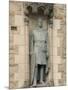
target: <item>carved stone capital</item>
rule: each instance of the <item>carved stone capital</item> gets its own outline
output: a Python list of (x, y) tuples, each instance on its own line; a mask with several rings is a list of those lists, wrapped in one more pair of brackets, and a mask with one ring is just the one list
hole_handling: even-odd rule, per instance
[(24, 12), (26, 16), (43, 16), (46, 17), (44, 16), (52, 17), (53, 13), (53, 4), (43, 3), (32, 3), (28, 2), (30, 3), (25, 3), (24, 5), (25, 9)]

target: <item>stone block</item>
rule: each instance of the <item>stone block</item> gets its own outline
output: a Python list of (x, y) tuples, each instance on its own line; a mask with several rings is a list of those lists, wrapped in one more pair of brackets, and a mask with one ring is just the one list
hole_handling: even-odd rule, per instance
[(61, 78), (61, 73), (56, 73), (55, 71), (54, 76), (54, 80), (62, 79)]
[[(55, 18), (59, 19), (63, 19), (65, 16), (65, 5), (54, 5), (54, 14)], [(55, 14), (55, 12), (56, 12), (56, 13)]]
[(19, 46), (19, 55), (25, 55), (26, 48), (24, 44), (23, 46)]
[(25, 64), (25, 55), (21, 54), (23, 55), (15, 55), (15, 63), (20, 64)]
[(13, 45), (24, 45), (25, 43), (25, 39), (24, 35), (16, 35), (18, 34), (14, 35), (14, 40)]
[(59, 79), (54, 79), (54, 86), (58, 86), (59, 85), (58, 80)]
[(66, 5), (67, 4), (55, 4), (55, 8), (58, 8), (62, 10), (65, 9)]
[(15, 15), (15, 25), (20, 26), (24, 25), (23, 24), (23, 19), (22, 15)]
[(22, 79), (21, 79), (18, 84), (19, 89), (20, 88), (24, 88), (26, 85), (24, 80)]
[(64, 64), (58, 64), (58, 72), (64, 72), (64, 66), (65, 68)]
[(9, 10), (11, 15), (17, 15), (15, 14), (20, 15), (22, 14), (21, 10), (22, 12), (22, 4), (19, 2), (10, 2), (9, 6)]
[(9, 73), (12, 74), (18, 72), (18, 64), (12, 64), (14, 65), (10, 65), (9, 68)]
[(57, 47), (57, 56), (62, 56), (62, 48), (60, 44), (60, 47)]
[(15, 15), (9, 15), (9, 25), (15, 25)]
[(14, 78), (15, 76), (14, 75), (16, 74), (12, 73), (14, 74), (9, 74), (9, 81), (14, 81), (15, 79)]
[(10, 49), (9, 53), (12, 54), (18, 54), (18, 49), (19, 49), (18, 45), (14, 45), (16, 46), (10, 46), (9, 51)]
[(22, 75), (21, 71), (22, 73), (22, 70), (24, 75), (26, 71), (26, 69), (25, 65), (27, 64), (18, 64), (18, 70), (19, 68), (18, 73), (21, 73)]
[(56, 64), (61, 64), (62, 60), (63, 59), (59, 56), (53, 56), (53, 62), (54, 66)]
[(61, 22), (62, 21), (58, 19), (54, 19), (53, 22), (53, 26), (54, 30), (56, 30), (60, 29), (61, 25), (60, 27)]
[(60, 86), (64, 86), (65, 84), (63, 80), (64, 79), (59, 79), (58, 82)]
[(53, 47), (53, 56), (57, 56), (57, 48), (55, 47)]
[(11, 65), (15, 64), (15, 57), (12, 53), (12, 56), (9, 56), (9, 66), (11, 63)]
[(56, 63), (53, 67), (53, 73), (58, 73), (58, 65)]
[(18, 88), (18, 81), (10, 81), (9, 87), (12, 88)]

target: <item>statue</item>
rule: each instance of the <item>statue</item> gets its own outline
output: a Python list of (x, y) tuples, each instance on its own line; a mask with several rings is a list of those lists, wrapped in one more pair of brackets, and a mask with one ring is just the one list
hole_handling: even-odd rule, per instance
[(38, 27), (34, 28), (36, 29), (34, 30), (30, 33), (30, 52), (31, 60), (32, 64), (31, 62), (32, 66), (31, 69), (33, 70), (31, 74), (31, 78), (32, 86), (37, 86), (38, 84), (43, 85), (45, 85), (45, 81), (46, 83), (45, 78), (48, 71), (48, 46), (47, 48), (48, 40), (48, 34), (47, 30), (43, 29), (43, 22), (42, 18), (39, 18), (38, 21)]

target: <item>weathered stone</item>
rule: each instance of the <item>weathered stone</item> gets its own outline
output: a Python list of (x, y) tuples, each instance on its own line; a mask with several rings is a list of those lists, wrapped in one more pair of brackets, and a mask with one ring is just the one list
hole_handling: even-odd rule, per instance
[[(34, 15), (29, 18), (30, 17), (25, 16), (24, 12), (26, 9), (25, 10), (25, 6), (24, 2), (14, 2), (11, 0), (9, 10), (10, 20), (9, 24), (10, 24), (9, 30), (10, 28), (10, 48), (9, 48), (11, 53), (10, 54), (10, 62), (9, 60), (10, 66), (9, 70), (10, 76), (10, 87), (13, 88), (18, 88), (29, 87), (30, 82), (29, 69), (29, 32), (34, 29), (35, 26), (37, 26), (37, 22), (36, 24), (37, 19), (37, 15)], [(49, 20), (44, 19), (43, 21), (44, 23), (44, 25), (43, 25), (46, 30), (48, 26), (49, 47), (49, 62), (50, 70), (48, 78), (48, 81), (52, 81), (50, 83), (51, 87), (53, 84), (54, 86), (59, 85), (64, 85), (66, 72), (65, 71), (66, 68), (65, 61), (66, 63), (65, 58), (61, 58), (63, 57), (61, 56), (66, 57), (66, 53), (65, 55), (66, 50), (65, 47), (67, 46), (63, 45), (66, 43), (64, 42), (65, 40), (66, 35), (65, 32), (66, 19), (65, 21), (66, 15), (65, 16), (66, 12), (66, 6), (63, 4), (54, 4), (53, 7), (53, 14), (54, 12), (53, 18), (51, 17), (52, 20), (49, 23)], [(37, 12), (36, 8), (32, 9)], [(39, 2), (38, 5), (40, 5)], [(48, 23), (46, 22), (48, 21)], [(63, 75), (62, 73), (63, 71)]]
[[(65, 15), (65, 5), (54, 5), (54, 14), (55, 18), (60, 19), (64, 19)], [(55, 12), (56, 12), (56, 13), (55, 14)]]
[(10, 74), (17, 72), (18, 72), (18, 65), (17, 64), (13, 64), (12, 66), (11, 64), (9, 70)]
[(10, 4), (9, 10), (10, 10), (9, 14), (11, 15), (15, 15), (15, 14), (19, 15), (22, 14), (22, 7), (21, 2), (13, 2), (13, 0)]
[(63, 80), (64, 79), (59, 79), (58, 81), (59, 85), (64, 86), (65, 84)]
[(62, 72), (60, 73), (64, 72), (64, 64), (58, 64), (58, 72)]
[(10, 84), (10, 86), (8, 87), (12, 88), (16, 88), (17, 87), (18, 89), (18, 81), (11, 81)]
[(18, 54), (18, 46), (16, 45), (17, 46), (12, 46), (8, 49), (10, 49), (10, 52), (8, 53), (14, 54)]

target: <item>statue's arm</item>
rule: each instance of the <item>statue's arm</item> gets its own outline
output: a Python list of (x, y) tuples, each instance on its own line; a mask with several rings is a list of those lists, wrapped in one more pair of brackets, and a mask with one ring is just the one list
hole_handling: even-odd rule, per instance
[(34, 43), (34, 39), (33, 32), (30, 32), (30, 55), (34, 54), (33, 53)]
[(47, 35), (46, 41), (47, 39), (47, 47), (46, 58), (47, 64), (46, 69), (46, 73), (50, 72), (49, 71), (49, 63), (48, 65), (49, 59), (49, 49), (48, 45), (49, 47), (48, 43), (49, 45), (48, 40), (49, 42), (48, 37), (48, 31), (46, 35)]
[(49, 42), (48, 37), (48, 31), (47, 34), (47, 39), (46, 37), (47, 43), (47, 51), (46, 56), (48, 61), (49, 55), (49, 51), (48, 48), (49, 50), (48, 45), (49, 47), (48, 43), (49, 45), (48, 40)]

